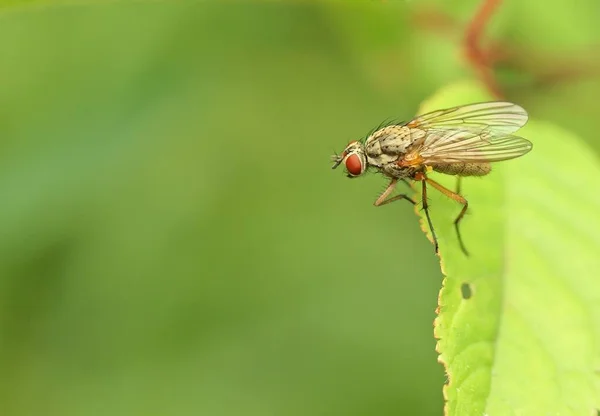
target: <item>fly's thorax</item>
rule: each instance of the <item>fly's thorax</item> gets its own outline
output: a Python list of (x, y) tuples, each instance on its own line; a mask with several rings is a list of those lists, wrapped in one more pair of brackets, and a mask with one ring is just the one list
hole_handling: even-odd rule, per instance
[(381, 154), (384, 154), (397, 156), (405, 154), (413, 144), (423, 140), (426, 133), (422, 130), (401, 125), (394, 125), (381, 128), (368, 137), (365, 144), (365, 149), (368, 156), (375, 157)]
[(389, 163), (395, 162), (409, 151), (411, 146), (416, 142), (422, 140), (425, 136), (425, 132), (421, 130), (407, 127), (402, 125), (392, 125), (380, 129), (376, 131), (368, 137), (365, 143), (365, 150), (369, 164), (379, 167), (382, 167)]

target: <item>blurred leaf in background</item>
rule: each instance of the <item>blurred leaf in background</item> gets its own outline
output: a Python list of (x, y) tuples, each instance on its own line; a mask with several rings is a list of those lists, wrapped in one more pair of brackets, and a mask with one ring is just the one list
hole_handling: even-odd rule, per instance
[(372, 410), (392, 414), (399, 408), (432, 415), (441, 411), (442, 368), (436, 363), (431, 327), (440, 275), (410, 207), (385, 210), (373, 218), (371, 203), (380, 186), (377, 177), (353, 183), (330, 171), (329, 154), (351, 138), (360, 137), (385, 114), (410, 114), (417, 104), (377, 95), (350, 64), (318, 6), (120, 4), (101, 6), (72, 6), (6, 15), (1, 30), (3, 61), (0, 97), (3, 125), (0, 188), (4, 200), (1, 218), (2, 414), (119, 415), (146, 414), (362, 414)]
[[(419, 25), (413, 17), (425, 3), (306, 4), (113, 2), (39, 8), (18, 6), (1, 16), (0, 32), (0, 192), (3, 201), (0, 213), (0, 415), (286, 415), (441, 414), (443, 370), (437, 362), (431, 326), (442, 275), (435, 257), (408, 203), (376, 209), (371, 204), (386, 184), (377, 175), (353, 182), (330, 170), (329, 155), (387, 118), (412, 118), (420, 102), (439, 87), (469, 73), (458, 53), (457, 37), (440, 35)], [(531, 111), (562, 122), (577, 120), (576, 131), (599, 150), (590, 108), (593, 86), (565, 85), (559, 90), (513, 92)], [(540, 17), (530, 6), (512, 6), (498, 20), (495, 36), (506, 37), (516, 16)], [(566, 49), (572, 42), (597, 41), (600, 31), (576, 23), (562, 27)], [(429, 4), (467, 20), (475, 1), (437, 2)], [(538, 36), (556, 31), (551, 22), (562, 10), (558, 2), (539, 2), (549, 23), (536, 28)], [(576, 8), (582, 20), (596, 9), (590, 1)], [(527, 44), (529, 34), (525, 28), (507, 40)]]

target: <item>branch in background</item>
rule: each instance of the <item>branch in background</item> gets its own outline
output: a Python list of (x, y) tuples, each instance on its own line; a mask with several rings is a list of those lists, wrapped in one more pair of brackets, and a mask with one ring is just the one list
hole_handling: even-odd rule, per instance
[(494, 13), (500, 5), (501, 0), (483, 0), (479, 9), (468, 25), (463, 42), (464, 52), (468, 62), (471, 64), (486, 87), (495, 98), (502, 98), (503, 94), (497, 81), (491, 64), (488, 59), (488, 54), (484, 53), (481, 46), (481, 41), (486, 27)]
[(484, 50), (481, 46), (481, 40), (485, 27), (491, 16), (499, 4), (501, 0), (485, 0), (465, 31), (462, 25), (451, 16), (432, 9), (417, 9), (412, 20), (419, 29), (439, 34), (441, 36), (458, 38), (463, 35), (463, 46), (467, 61), (475, 70), (482, 81), (491, 93), (498, 97), (503, 96), (494, 74), (494, 68), (501, 67), (520, 71), (532, 75), (533, 82), (522, 87), (540, 88), (561, 83), (571, 82), (600, 75), (600, 45), (594, 45), (578, 51), (569, 51), (562, 53), (547, 53), (534, 50), (501, 42), (490, 42)]

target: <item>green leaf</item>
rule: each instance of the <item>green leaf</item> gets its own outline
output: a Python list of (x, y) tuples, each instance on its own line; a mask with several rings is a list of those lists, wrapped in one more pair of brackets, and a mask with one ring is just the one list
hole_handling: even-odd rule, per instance
[[(444, 389), (447, 415), (551, 415), (560, 414), (589, 415), (600, 406), (600, 286), (597, 281), (600, 268), (600, 167), (594, 153), (578, 137), (550, 123), (538, 121), (530, 113), (530, 122), (518, 133), (534, 142), (533, 150), (522, 158), (493, 165), (492, 174), (483, 178), (464, 178), (461, 191), (470, 203), (468, 214), (462, 223), (461, 232), (471, 255), (467, 257), (461, 253), (452, 223), (460, 209), (460, 205), (429, 188), (433, 224), (439, 237), (442, 270), (446, 276), (440, 294), (434, 333), (438, 341), (439, 361), (446, 366), (448, 382)], [(463, 83), (445, 88), (424, 104), (420, 112), (489, 99), (475, 84)], [(453, 189), (455, 178), (433, 173), (430, 177)], [(421, 224), (426, 224), (421, 211)]]

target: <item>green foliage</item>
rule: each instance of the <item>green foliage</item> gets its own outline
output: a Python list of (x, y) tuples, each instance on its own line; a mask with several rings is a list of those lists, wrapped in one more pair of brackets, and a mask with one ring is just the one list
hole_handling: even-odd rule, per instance
[[(329, 155), (366, 132), (388, 114), (413, 113), (416, 102), (381, 99), (348, 63), (316, 6), (115, 3), (102, 6), (68, 6), (6, 16), (0, 28), (0, 48), (5, 54), (0, 81), (0, 230), (0, 412), (1, 416), (264, 415), (396, 415), (399, 408), (412, 414), (437, 415), (442, 409), (443, 370), (437, 363), (431, 331), (440, 272), (408, 204), (380, 210), (371, 206), (383, 181), (375, 176), (352, 182), (330, 168)], [(398, 278), (399, 251), (415, 259), (400, 266), (407, 278)]]
[[(469, 214), (462, 224), (462, 233), (472, 256), (466, 258), (460, 250), (452, 223), (460, 208), (456, 203), (431, 191), (433, 222), (439, 237), (442, 268), (446, 276), (439, 298), (439, 314), (435, 326), (440, 361), (446, 366), (449, 382), (445, 389), (448, 415), (563, 414), (589, 414), (600, 405), (600, 378), (597, 371), (600, 360), (600, 287), (597, 282), (600, 265), (600, 194), (594, 191), (600, 182), (600, 165), (596, 156), (578, 137), (549, 123), (536, 120), (534, 112), (529, 123), (518, 133), (535, 143), (532, 152), (519, 159), (496, 164), (489, 177), (464, 179), (462, 191), (470, 203)], [(488, 99), (476, 85), (465, 83), (444, 88), (424, 104), (421, 112)], [(432, 176), (452, 189), (455, 181), (438, 174)], [(464, 285), (468, 285), (470, 297), (463, 296)]]

